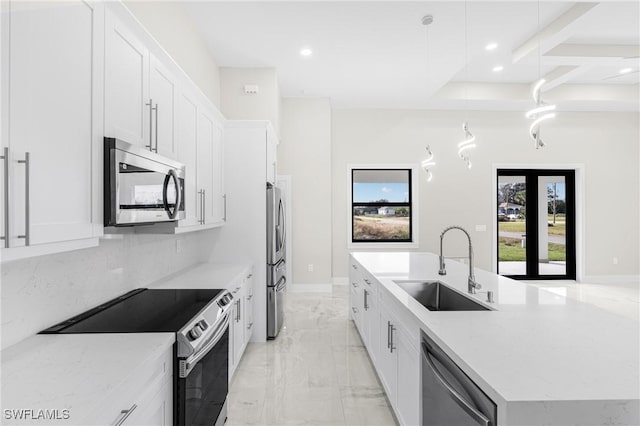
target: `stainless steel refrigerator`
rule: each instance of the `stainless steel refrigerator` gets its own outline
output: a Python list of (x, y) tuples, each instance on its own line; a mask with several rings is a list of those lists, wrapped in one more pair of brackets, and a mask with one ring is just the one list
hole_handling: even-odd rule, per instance
[(284, 301), (287, 281), (285, 257), (286, 249), (285, 210), (284, 203), (280, 189), (272, 184), (267, 183), (267, 304), (267, 337), (272, 340), (278, 335), (284, 320)]

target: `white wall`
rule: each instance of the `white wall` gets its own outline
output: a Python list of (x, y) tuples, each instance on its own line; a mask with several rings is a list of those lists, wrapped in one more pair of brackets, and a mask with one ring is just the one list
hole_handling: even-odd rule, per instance
[[(267, 120), (271, 122), (277, 134), (280, 135), (280, 98), (279, 87), (275, 68), (240, 68), (220, 67), (221, 111), (229, 120)], [(256, 85), (260, 88), (257, 94), (245, 94), (244, 85)]]
[(203, 39), (196, 31), (192, 21), (180, 3), (175, 1), (153, 1), (125, 0), (123, 2), (149, 32), (189, 76), (194, 82), (215, 105), (220, 109), (220, 78), (218, 66), (208, 49)]
[[(101, 240), (99, 247), (5, 263), (2, 264), (1, 296), (2, 322), (2, 348), (12, 345), (56, 323), (87, 310), (135, 288), (143, 287), (152, 282), (203, 260), (200, 255), (207, 244), (206, 233), (193, 233), (180, 236), (128, 235), (116, 240)], [(176, 252), (176, 242), (180, 239), (181, 253)]]
[[(438, 252), (439, 234), (448, 225), (461, 225), (471, 232), (475, 249), (476, 267), (492, 270), (493, 213), (492, 199), (493, 193), (492, 166), (497, 163), (512, 163), (521, 165), (583, 163), (585, 172), (585, 275), (638, 275), (640, 252), (638, 240), (640, 219), (638, 185), (639, 132), (638, 115), (634, 113), (578, 113), (560, 112), (556, 120), (544, 126), (543, 135), (548, 147), (537, 151), (527, 136), (529, 123), (521, 112), (472, 112), (469, 117), (470, 129), (476, 135), (478, 147), (471, 153), (473, 168), (468, 171), (456, 154), (456, 145), (462, 138), (461, 124), (466, 114), (461, 112), (383, 110), (334, 110), (332, 119), (333, 277), (347, 277), (347, 220), (349, 209), (347, 203), (347, 163), (418, 163), (425, 158), (425, 145), (430, 144), (437, 163), (432, 183), (426, 184), (424, 172), (419, 178), (420, 216), (420, 251)], [(466, 244), (462, 234), (453, 234), (447, 235), (446, 254), (454, 256), (466, 256)], [(477, 224), (487, 225), (487, 232), (475, 232)], [(613, 265), (613, 256), (619, 259), (618, 265)]]
[[(282, 123), (281, 142), (278, 148), (278, 174), (292, 175), (292, 209), (293, 257), (293, 284), (330, 284), (332, 279), (331, 254), (331, 216), (332, 206), (331, 183), (331, 107), (328, 99), (284, 98), (282, 102)], [(308, 271), (308, 264), (314, 264), (313, 272)]]

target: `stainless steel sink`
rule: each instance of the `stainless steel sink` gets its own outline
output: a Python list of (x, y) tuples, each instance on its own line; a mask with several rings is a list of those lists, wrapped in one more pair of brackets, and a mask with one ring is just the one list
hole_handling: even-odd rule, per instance
[(431, 311), (474, 311), (491, 310), (491, 309), (453, 290), (439, 281), (394, 281), (422, 305)]

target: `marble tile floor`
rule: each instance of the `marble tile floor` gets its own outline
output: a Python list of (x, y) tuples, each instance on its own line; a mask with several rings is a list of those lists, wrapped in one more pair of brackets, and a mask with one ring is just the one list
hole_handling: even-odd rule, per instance
[(288, 293), (285, 305), (285, 324), (276, 340), (265, 343), (250, 343), (235, 373), (229, 390), (227, 426), (254, 425), (341, 425), (347, 426), (368, 425), (384, 425), (392, 426), (397, 424), (364, 346), (353, 323), (348, 319), (348, 286), (333, 286), (333, 293)]

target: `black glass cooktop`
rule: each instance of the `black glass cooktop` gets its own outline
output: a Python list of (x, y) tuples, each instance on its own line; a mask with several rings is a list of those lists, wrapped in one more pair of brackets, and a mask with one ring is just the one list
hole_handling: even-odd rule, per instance
[(102, 333), (170, 332), (177, 332), (222, 291), (221, 289), (137, 289), (84, 313), (55, 325), (41, 332), (43, 334)]

